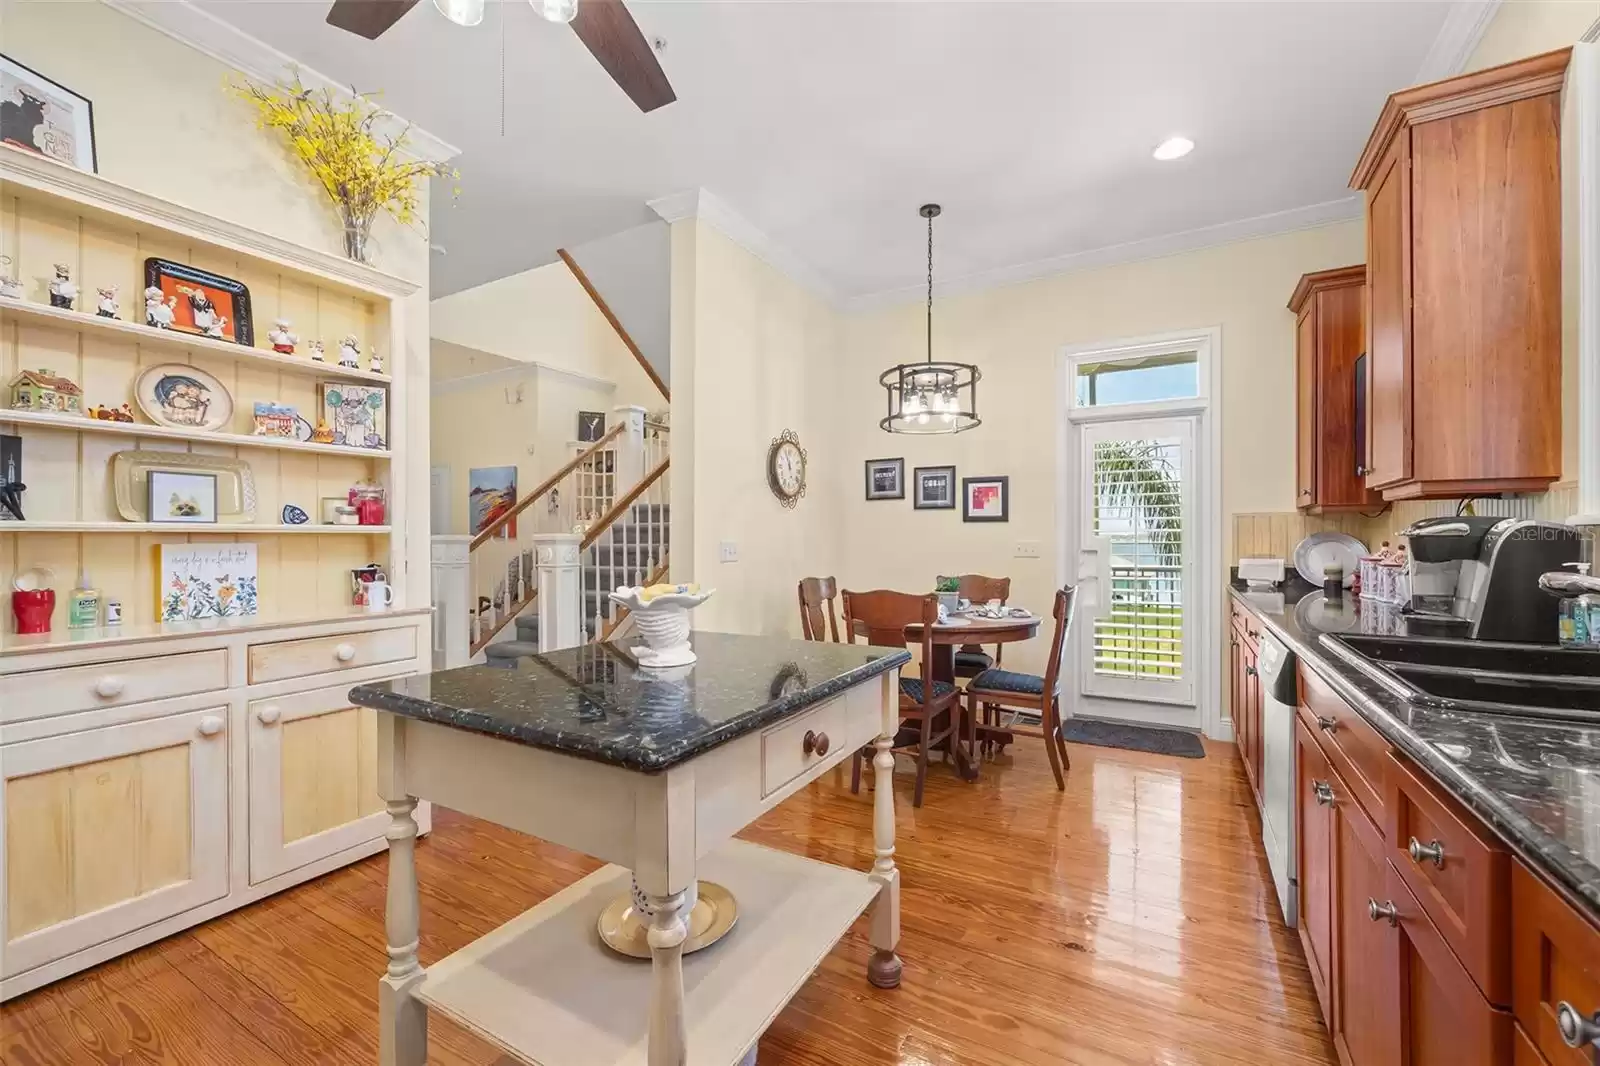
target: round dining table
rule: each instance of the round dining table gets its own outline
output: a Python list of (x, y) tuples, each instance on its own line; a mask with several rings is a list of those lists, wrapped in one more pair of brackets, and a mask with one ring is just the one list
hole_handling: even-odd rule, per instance
[[(932, 680), (955, 683), (954, 656), (958, 648), (967, 645), (1001, 644), (1032, 639), (1038, 632), (1043, 620), (1039, 616), (994, 618), (973, 617), (955, 615), (952, 623), (935, 624), (932, 628)], [(975, 722), (976, 731), (982, 739), (999, 744), (1002, 748), (1014, 739), (1013, 733), (1003, 727)], [(924, 625), (916, 623), (906, 627), (905, 632), (908, 642), (921, 645)], [(973, 780), (977, 775), (977, 766), (962, 767), (962, 776)], [(953, 736), (940, 744), (939, 749), (950, 751), (954, 749)], [(965, 761), (957, 750), (958, 763)]]

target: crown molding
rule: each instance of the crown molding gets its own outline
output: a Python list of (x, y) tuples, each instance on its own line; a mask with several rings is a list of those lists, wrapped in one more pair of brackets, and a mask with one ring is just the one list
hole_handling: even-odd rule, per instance
[[(935, 295), (951, 296), (1026, 282), (1061, 274), (1125, 264), (1338, 223), (1362, 218), (1362, 198), (1348, 198), (1139, 240), (975, 273), (935, 284)], [(853, 298), (844, 303), (846, 311), (859, 311), (894, 305), (923, 297), (926, 290), (921, 286), (909, 286)]]
[(1501, 6), (1501, 0), (1457, 0), (1450, 8), (1416, 75), (1416, 83), (1424, 84), (1452, 77), (1462, 72)]
[(647, 206), (668, 224), (695, 217), (710, 224), (733, 242), (833, 305), (840, 303), (838, 294), (822, 275), (803, 259), (778, 243), (709, 190), (698, 188), (647, 201)]
[[(314, 70), (186, 0), (101, 0), (105, 5), (254, 79), (266, 81), (278, 80), (296, 69), (306, 87), (332, 90), (337, 97), (352, 98), (351, 88)], [(393, 137), (406, 132), (409, 153), (422, 161), (443, 163), (461, 154), (457, 147), (392, 113), (390, 121), (378, 123), (379, 132)]]

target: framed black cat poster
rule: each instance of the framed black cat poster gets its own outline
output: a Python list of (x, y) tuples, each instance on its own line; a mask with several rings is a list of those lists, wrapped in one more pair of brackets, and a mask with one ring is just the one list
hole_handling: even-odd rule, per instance
[(0, 142), (90, 172), (97, 172), (92, 101), (7, 56), (0, 53)]

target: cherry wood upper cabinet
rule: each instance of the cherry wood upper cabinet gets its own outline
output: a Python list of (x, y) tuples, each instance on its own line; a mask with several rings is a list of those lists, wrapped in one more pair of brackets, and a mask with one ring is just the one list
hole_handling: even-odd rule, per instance
[(1296, 354), (1297, 409), (1297, 508), (1309, 512), (1379, 509), (1383, 506), (1381, 494), (1365, 487), (1356, 432), (1355, 363), (1367, 346), (1364, 327), (1366, 266), (1359, 265), (1307, 274), (1301, 278), (1287, 306), (1297, 315)]
[(1365, 483), (1390, 500), (1543, 490), (1561, 476), (1561, 321), (1560, 96), (1571, 49), (1562, 50), (1397, 93), (1389, 98), (1352, 177), (1351, 187), (1366, 192), (1370, 308), (1367, 321), (1369, 466)]

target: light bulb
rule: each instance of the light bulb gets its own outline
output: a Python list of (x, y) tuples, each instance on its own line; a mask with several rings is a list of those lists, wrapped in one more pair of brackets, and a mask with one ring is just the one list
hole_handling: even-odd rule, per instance
[(576, 16), (578, 7), (578, 0), (529, 0), (543, 18), (555, 23), (571, 23)]
[(917, 415), (916, 420), (917, 424), (922, 425), (926, 425), (929, 421), (929, 416), (926, 412)]
[(905, 413), (915, 413), (922, 408), (922, 394), (915, 392), (907, 393), (903, 406)]
[(485, 0), (434, 0), (435, 7), (450, 21), (458, 25), (469, 27), (478, 25), (482, 22), (485, 10)]
[(1181, 136), (1173, 136), (1163, 142), (1155, 148), (1152, 154), (1154, 158), (1160, 161), (1170, 161), (1178, 159), (1190, 153), (1195, 146), (1193, 141)]
[(955, 421), (955, 416), (953, 412), (948, 411), (941, 415), (942, 421), (947, 424), (951, 424)]

